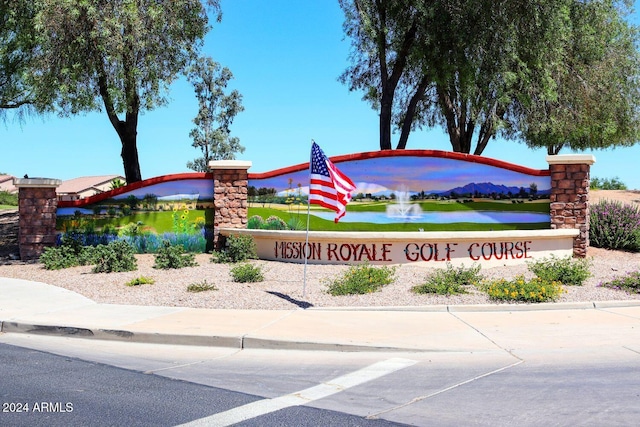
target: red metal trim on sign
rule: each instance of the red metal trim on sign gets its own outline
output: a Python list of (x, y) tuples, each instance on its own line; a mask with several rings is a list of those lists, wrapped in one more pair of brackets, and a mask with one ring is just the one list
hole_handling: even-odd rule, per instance
[[(336, 156), (329, 159), (334, 163), (339, 163), (349, 161), (362, 160), (375, 158), (396, 157), (425, 157), (444, 158), (488, 165), (534, 176), (550, 176), (550, 171), (547, 169), (534, 169), (491, 158), (476, 155), (437, 150), (384, 150), (382, 151), (375, 151)], [(264, 179), (309, 169), (309, 162), (299, 164), (263, 173), (248, 173), (248, 179)]]
[(192, 173), (185, 173), (165, 175), (151, 178), (130, 184), (111, 190), (85, 198), (79, 200), (69, 201), (58, 201), (57, 205), (59, 208), (72, 207), (80, 207), (100, 202), (118, 195), (141, 188), (161, 183), (175, 181), (194, 179), (213, 179), (213, 173), (202, 173), (194, 172)]

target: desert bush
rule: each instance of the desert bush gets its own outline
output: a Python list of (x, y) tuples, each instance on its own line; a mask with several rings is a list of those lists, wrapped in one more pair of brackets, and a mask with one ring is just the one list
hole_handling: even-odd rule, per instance
[(234, 282), (245, 283), (249, 283), (260, 282), (264, 280), (264, 276), (262, 270), (260, 266), (255, 266), (248, 263), (240, 263), (232, 268), (230, 271), (230, 274)]
[(590, 189), (609, 190), (626, 190), (627, 186), (617, 177), (611, 178), (603, 178), (593, 177), (590, 181)]
[(217, 290), (216, 286), (212, 284), (209, 284), (206, 280), (206, 279), (201, 282), (193, 283), (187, 286), (187, 291), (190, 292), (196, 293), (197, 292), (202, 292), (212, 290)]
[(134, 252), (132, 247), (124, 241), (114, 241), (106, 245), (99, 245), (94, 248), (95, 265), (92, 271), (95, 273), (103, 273), (132, 271), (137, 269), (137, 261), (134, 256)]
[(590, 229), (589, 234), (590, 242), (591, 246), (609, 249), (626, 250), (635, 252), (640, 251), (640, 208), (619, 202), (603, 200), (598, 203), (591, 206), (590, 213)]
[(40, 262), (44, 264), (44, 268), (50, 270), (60, 269), (83, 265), (93, 264), (95, 261), (95, 251), (93, 247), (89, 246), (83, 246), (82, 234), (68, 233), (61, 237), (60, 245), (56, 247), (46, 247), (40, 257)]
[(185, 253), (184, 248), (179, 245), (173, 245), (168, 241), (163, 241), (162, 247), (160, 248), (155, 256), (155, 262), (152, 268), (163, 269), (178, 269), (186, 267), (196, 266), (197, 264), (195, 260), (195, 254), (191, 253)]
[(252, 236), (246, 235), (231, 235), (226, 242), (226, 247), (222, 250), (213, 252), (211, 262), (226, 263), (235, 263), (257, 258), (256, 245)]
[(511, 280), (501, 279), (483, 283), (479, 285), (480, 289), (486, 292), (492, 300), (503, 301), (526, 302), (547, 302), (556, 300), (561, 294), (564, 291), (560, 282), (554, 281), (549, 281), (538, 277), (528, 280), (523, 276), (518, 276)]
[(450, 263), (447, 263), (446, 269), (438, 269), (428, 275), (425, 283), (413, 287), (412, 292), (420, 294), (428, 294), (451, 295), (468, 293), (464, 286), (474, 285), (482, 280), (482, 276), (479, 274), (481, 266), (477, 265), (467, 268), (463, 265), (457, 268), (453, 267)]
[(79, 265), (77, 254), (75, 252), (70, 246), (61, 246), (57, 247), (46, 247), (38, 260), (43, 264), (45, 269), (50, 270), (55, 270), (67, 268)]
[(581, 286), (586, 279), (590, 277), (590, 262), (585, 259), (575, 259), (570, 256), (559, 258), (552, 255), (550, 258), (544, 258), (540, 260), (531, 262), (527, 262), (528, 269), (541, 279), (548, 281), (556, 281), (568, 286)]
[(137, 286), (145, 284), (153, 284), (155, 283), (155, 279), (145, 276), (141, 276), (133, 279), (125, 284), (125, 285), (130, 287)]
[(379, 290), (384, 286), (393, 282), (395, 274), (395, 267), (386, 267), (388, 266), (377, 267), (366, 264), (352, 266), (342, 275), (336, 279), (328, 281), (328, 293), (335, 296), (341, 295), (364, 294), (375, 292)]
[(599, 286), (606, 287), (612, 289), (622, 290), (631, 293), (635, 293), (640, 294), (640, 271), (635, 271), (627, 273), (625, 276), (620, 277), (616, 277), (608, 282), (603, 283)]

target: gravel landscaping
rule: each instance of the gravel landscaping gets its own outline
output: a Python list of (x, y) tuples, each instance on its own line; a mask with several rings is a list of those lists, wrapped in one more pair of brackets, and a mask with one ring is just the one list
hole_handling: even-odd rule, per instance
[[(235, 309), (288, 309), (296, 307), (363, 307), (474, 304), (493, 304), (486, 295), (471, 287), (468, 294), (452, 296), (416, 295), (409, 289), (422, 283), (430, 268), (408, 264), (397, 266), (395, 282), (375, 293), (353, 296), (331, 296), (326, 292), (327, 282), (344, 272), (349, 266), (321, 265), (308, 265), (305, 294), (303, 298), (304, 265), (266, 261), (252, 261), (263, 268), (265, 281), (257, 283), (232, 283), (229, 272), (231, 265), (210, 263), (210, 255), (200, 254), (195, 257), (199, 266), (173, 270), (158, 270), (153, 268), (154, 255), (136, 255), (139, 270), (125, 273), (93, 274), (90, 265), (54, 271), (45, 270), (41, 264), (12, 260), (16, 241), (11, 235), (17, 228), (8, 218), (17, 219), (17, 215), (1, 211), (0, 219), (0, 276), (38, 281), (71, 290), (100, 303)], [(557, 302), (573, 302), (627, 300), (640, 300), (640, 295), (600, 287), (599, 284), (640, 268), (640, 254), (591, 248), (588, 253), (592, 275), (583, 286), (568, 287)], [(526, 265), (506, 267), (497, 267), (480, 270), (486, 279), (501, 278), (509, 279), (521, 274), (532, 277)], [(622, 199), (626, 203), (640, 203), (640, 193), (635, 191), (609, 193), (594, 190), (592, 200), (600, 198)], [(187, 286), (205, 281), (218, 289), (197, 293), (187, 292)], [(125, 283), (141, 276), (153, 277), (156, 283), (129, 287)]]

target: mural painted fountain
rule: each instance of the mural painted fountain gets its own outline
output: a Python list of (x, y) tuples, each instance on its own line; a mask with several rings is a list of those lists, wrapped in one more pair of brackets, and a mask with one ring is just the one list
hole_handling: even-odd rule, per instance
[(422, 208), (417, 204), (411, 203), (409, 191), (401, 190), (395, 193), (395, 203), (387, 206), (386, 209), (386, 215), (390, 218), (397, 218), (405, 220), (416, 220), (422, 217)]

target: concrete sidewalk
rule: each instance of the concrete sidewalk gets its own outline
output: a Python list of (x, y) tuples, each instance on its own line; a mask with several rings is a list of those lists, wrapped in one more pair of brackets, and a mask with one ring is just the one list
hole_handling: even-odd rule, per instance
[(2, 333), (26, 333), (150, 343), (215, 346), (247, 349), (251, 348), (346, 351), (413, 351), (468, 352), (546, 348), (563, 349), (611, 346), (624, 348), (640, 354), (640, 301), (626, 301), (568, 304), (405, 307), (366, 309), (219, 310), (184, 308), (98, 304), (74, 292), (41, 283), (15, 279), (0, 278), (0, 324)]

